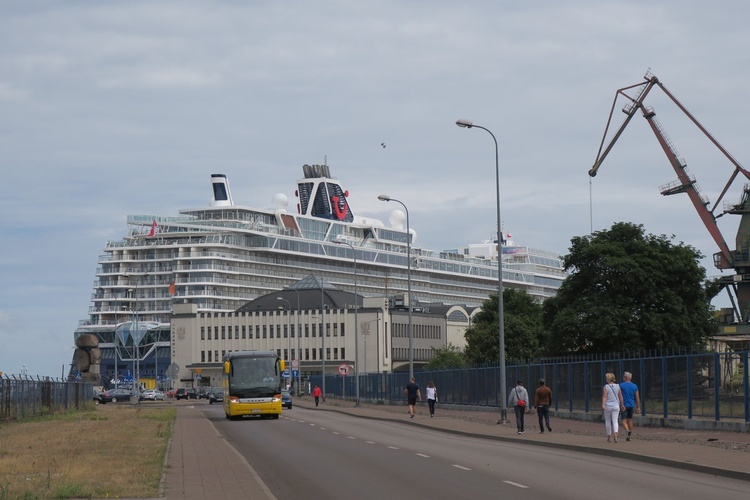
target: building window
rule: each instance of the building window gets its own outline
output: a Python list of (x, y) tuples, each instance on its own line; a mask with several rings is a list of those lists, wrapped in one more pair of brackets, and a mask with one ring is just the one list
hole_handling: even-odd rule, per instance
[(341, 357), (342, 359), (346, 359), (345, 352), (345, 348), (342, 347), (341, 350)]
[(206, 353), (205, 351), (201, 351), (201, 362), (206, 362)]
[(242, 325), (242, 339), (246, 339), (246, 325)]
[[(345, 324), (343, 321), (341, 324), (341, 337), (344, 337), (345, 335)], [(356, 322), (356, 317), (355, 320)]]
[(200, 338), (201, 340), (205, 340), (205, 327), (201, 327)]
[(334, 336), (338, 336), (338, 323), (333, 323), (333, 334)]
[(237, 324), (235, 327), (235, 339), (239, 339), (239, 327)]
[(212, 352), (210, 351), (208, 351), (208, 362), (212, 362)]
[(267, 337), (267, 327), (268, 326), (264, 325), (263, 326), (262, 338), (266, 339)]
[(221, 326), (221, 339), (224, 340), (226, 339), (226, 330), (225, 326)]
[(338, 356), (338, 348), (334, 348), (333, 351), (333, 359), (335, 360), (339, 359)]
[(309, 325), (305, 325), (305, 335), (304, 335), (307, 339), (310, 335), (310, 330)]

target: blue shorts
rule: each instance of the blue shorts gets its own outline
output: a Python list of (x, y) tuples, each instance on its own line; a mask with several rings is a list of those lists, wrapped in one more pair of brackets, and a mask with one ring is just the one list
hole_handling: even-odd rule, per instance
[(633, 418), (634, 408), (632, 407), (626, 407), (623, 415), (622, 416), (623, 419), (631, 419)]

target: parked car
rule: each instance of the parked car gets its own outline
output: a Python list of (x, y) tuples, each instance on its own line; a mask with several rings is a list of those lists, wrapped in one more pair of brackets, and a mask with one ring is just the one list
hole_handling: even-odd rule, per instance
[(222, 388), (212, 388), (210, 392), (208, 394), (208, 398), (209, 404), (213, 404), (215, 402), (220, 403), (218, 402), (223, 402), (223, 398), (224, 392)]
[(175, 394), (175, 398), (178, 400), (183, 399), (197, 399), (197, 391), (193, 388), (178, 388)]
[(174, 398), (176, 393), (176, 389), (170, 389), (165, 392), (165, 396), (169, 398)]
[(103, 392), (99, 394), (99, 403), (104, 404), (110, 402), (114, 403), (123, 402), (129, 402), (134, 393), (131, 390), (127, 389), (118, 388)]
[(140, 396), (140, 400), (144, 400), (161, 401), (165, 400), (165, 396), (163, 392), (157, 390), (149, 389), (150, 390), (143, 391)]
[(208, 399), (208, 395), (210, 391), (213, 388), (204, 386), (198, 388), (198, 398), (201, 399)]
[(289, 390), (282, 390), (281, 394), (282, 396), (282, 406), (286, 407), (288, 409), (292, 409), (292, 398), (291, 394)]

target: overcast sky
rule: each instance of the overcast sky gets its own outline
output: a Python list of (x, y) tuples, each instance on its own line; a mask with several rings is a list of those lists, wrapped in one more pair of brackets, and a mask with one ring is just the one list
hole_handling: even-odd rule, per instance
[[(639, 83), (649, 68), (741, 163), (748, 158), (750, 6), (746, 1), (701, 2), (688, 0), (638, 1), (394, 1), (36, 2), (0, 1), (0, 198), (0, 372), (60, 376), (72, 361), (74, 329), (88, 312), (99, 257), (106, 242), (125, 236), (127, 214), (177, 215), (177, 210), (208, 205), (210, 174), (227, 173), (235, 203), (266, 209), (277, 192), (292, 197), (303, 164), (327, 163), (348, 192), (354, 212), (386, 221), (393, 206), (376, 200), (385, 193), (406, 203), (418, 246), (440, 250), (489, 239), (495, 231), (495, 155), (493, 139), (482, 129), (459, 129), (453, 122), (463, 117), (492, 130), (499, 143), (503, 227), (516, 243), (566, 254), (571, 238), (624, 221), (643, 224), (648, 233), (672, 235), (709, 256), (718, 250), (685, 195), (661, 197), (658, 187), (677, 178), (643, 118), (635, 117), (592, 183), (587, 173), (595, 158), (616, 89)], [(712, 204), (731, 175), (733, 168), (657, 88), (647, 100)], [(733, 249), (737, 220), (729, 216), (719, 219), (723, 234)], [(731, 189), (724, 201), (740, 201), (742, 181)], [(709, 275), (718, 275), (708, 258), (703, 263)], [(616, 111), (616, 125), (626, 116)]]

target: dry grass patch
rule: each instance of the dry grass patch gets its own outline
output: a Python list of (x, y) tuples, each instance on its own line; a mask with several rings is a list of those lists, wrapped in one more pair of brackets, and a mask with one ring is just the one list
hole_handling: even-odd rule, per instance
[(92, 406), (87, 410), (0, 424), (0, 499), (97, 498), (145, 498), (158, 496), (167, 445), (176, 415), (174, 406), (155, 407), (108, 404)]

